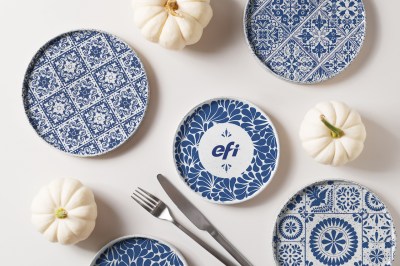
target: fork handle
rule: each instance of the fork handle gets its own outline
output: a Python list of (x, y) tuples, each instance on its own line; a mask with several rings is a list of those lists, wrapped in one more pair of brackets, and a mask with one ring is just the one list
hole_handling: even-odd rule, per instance
[(212, 255), (222, 263), (227, 266), (233, 266), (236, 264), (234, 264), (227, 259), (221, 254), (217, 251), (215, 250), (202, 240), (178, 222), (174, 221), (173, 220), (173, 224), (177, 226), (177, 227), (201, 246)]

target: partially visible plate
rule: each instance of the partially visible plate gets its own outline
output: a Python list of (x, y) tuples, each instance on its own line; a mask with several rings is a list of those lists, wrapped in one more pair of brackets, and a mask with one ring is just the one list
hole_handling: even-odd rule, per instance
[(206, 101), (195, 107), (183, 120), (179, 126), (175, 136), (174, 145), (174, 158), (176, 167), (184, 182), (195, 192), (204, 198), (214, 203), (232, 204), (242, 202), (251, 199), (259, 193), (269, 184), (277, 169), (279, 153), (279, 144), (276, 131), (269, 117), (256, 106), (246, 101), (227, 98), (219, 98)]
[(188, 266), (182, 255), (173, 247), (171, 245), (156, 239), (139, 235), (134, 235), (132, 236), (126, 236), (115, 240), (109, 243), (98, 252), (90, 265), (93, 266), (116, 266), (120, 265), (131, 266), (140, 266), (144, 265), (151, 266)]
[(148, 81), (143, 65), (134, 51), (122, 40), (107, 33), (91, 30), (80, 30), (63, 34), (51, 40), (40, 49), (32, 60), (27, 70), (23, 86), (23, 100), (26, 114), (30, 123), (38, 135), (53, 147), (73, 155), (82, 156), (90, 156), (99, 155), (110, 151), (118, 147), (134, 134), (144, 116), (148, 103)]
[(273, 245), (275, 259), (278, 265), (303, 265), (308, 266), (325, 265), (329, 266), (336, 265), (368, 266), (373, 265), (392, 265), (396, 247), (396, 237), (393, 219), (385, 205), (378, 196), (367, 188), (353, 182), (338, 180), (331, 180), (318, 182), (304, 188), (289, 200), (279, 215), (274, 230), (274, 238)]
[(358, 54), (365, 38), (366, 28), (366, 23), (364, 5), (362, 0), (249, 0), (246, 9), (244, 19), (244, 29), (249, 46), (253, 53), (264, 66), (278, 76), (286, 80), (298, 83), (316, 83), (330, 78), (338, 74), (348, 67)]

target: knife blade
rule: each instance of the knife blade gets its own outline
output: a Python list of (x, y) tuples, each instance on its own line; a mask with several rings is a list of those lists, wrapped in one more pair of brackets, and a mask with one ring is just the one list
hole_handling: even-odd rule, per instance
[(176, 187), (170, 182), (167, 178), (158, 173), (157, 178), (164, 190), (178, 208), (195, 226), (201, 230), (206, 231), (221, 245), (238, 261), (240, 265), (245, 266), (252, 266), (252, 264), (231, 244), (229, 242), (211, 223)]

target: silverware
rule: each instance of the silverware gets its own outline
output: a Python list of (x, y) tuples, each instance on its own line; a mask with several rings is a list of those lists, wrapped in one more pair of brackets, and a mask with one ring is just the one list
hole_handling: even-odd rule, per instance
[(233, 264), (222, 255), (215, 250), (195, 235), (179, 223), (176, 220), (173, 216), (170, 210), (166, 204), (156, 197), (143, 189), (139, 187), (133, 192), (131, 198), (134, 200), (141, 206), (151, 214), (156, 217), (163, 220), (169, 221), (175, 225), (185, 233), (216, 258), (224, 264), (229, 266)]
[(252, 264), (230, 243), (207, 219), (190, 201), (186, 199), (184, 195), (176, 188), (162, 175), (158, 173), (157, 178), (159, 182), (165, 191), (175, 204), (181, 211), (195, 226), (201, 230), (206, 231), (235, 258), (240, 265), (245, 266), (251, 266)]

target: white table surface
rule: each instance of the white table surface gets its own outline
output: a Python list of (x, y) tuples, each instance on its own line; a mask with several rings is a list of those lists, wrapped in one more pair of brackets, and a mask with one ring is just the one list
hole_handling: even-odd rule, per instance
[[(199, 43), (180, 52), (171, 52), (144, 40), (133, 24), (133, 16), (129, 0), (73, 0), (65, 1), (43, 0), (7, 1), (1, 0), (0, 13), (1, 38), (0, 43), (0, 87), (3, 94), (0, 98), (1, 124), (0, 248), (1, 265), (89, 265), (93, 256), (103, 245), (117, 237), (129, 234), (147, 234), (168, 241), (182, 251), (190, 265), (221, 265), (214, 258), (172, 225), (153, 218), (129, 198), (136, 185), (147, 189), (172, 205), (155, 178), (157, 173), (165, 174), (206, 214), (210, 221), (257, 266), (274, 264), (271, 245), (272, 231), (277, 213), (289, 197), (302, 187), (314, 181), (326, 178), (345, 178), (359, 182), (372, 189), (384, 199), (400, 229), (400, 127), (399, 20), (400, 0), (364, 0), (367, 13), (367, 36), (363, 49), (350, 68), (337, 77), (318, 85), (302, 86), (282, 81), (264, 70), (252, 56), (244, 38), (241, 21), (246, 0), (213, 0), (214, 17)], [(139, 55), (144, 63), (150, 81), (151, 97), (148, 112), (137, 134), (117, 150), (97, 158), (79, 158), (70, 156), (48, 146), (36, 135), (26, 119), (21, 100), (21, 90), (24, 73), (33, 55), (45, 42), (63, 32), (83, 28), (92, 28), (107, 31), (127, 41)], [(252, 101), (271, 116), (279, 134), (281, 149), (279, 170), (272, 183), (256, 198), (239, 205), (224, 206), (208, 203), (189, 190), (178, 178), (171, 155), (173, 135), (180, 120), (191, 108), (204, 100), (220, 96), (232, 96)], [(96, 229), (89, 239), (75, 246), (63, 246), (47, 242), (30, 224), (30, 202), (39, 189), (55, 178), (76, 177), (94, 190), (99, 212)], [(367, 128), (368, 135), (364, 152), (356, 161), (344, 167), (335, 168), (318, 164), (305, 154), (298, 139), (299, 125), (306, 111), (318, 102), (333, 99), (344, 101), (361, 113)], [(223, 251), (209, 236), (196, 230), (184, 216), (173, 207), (179, 220), (218, 250)], [(400, 265), (399, 255), (394, 265)]]

